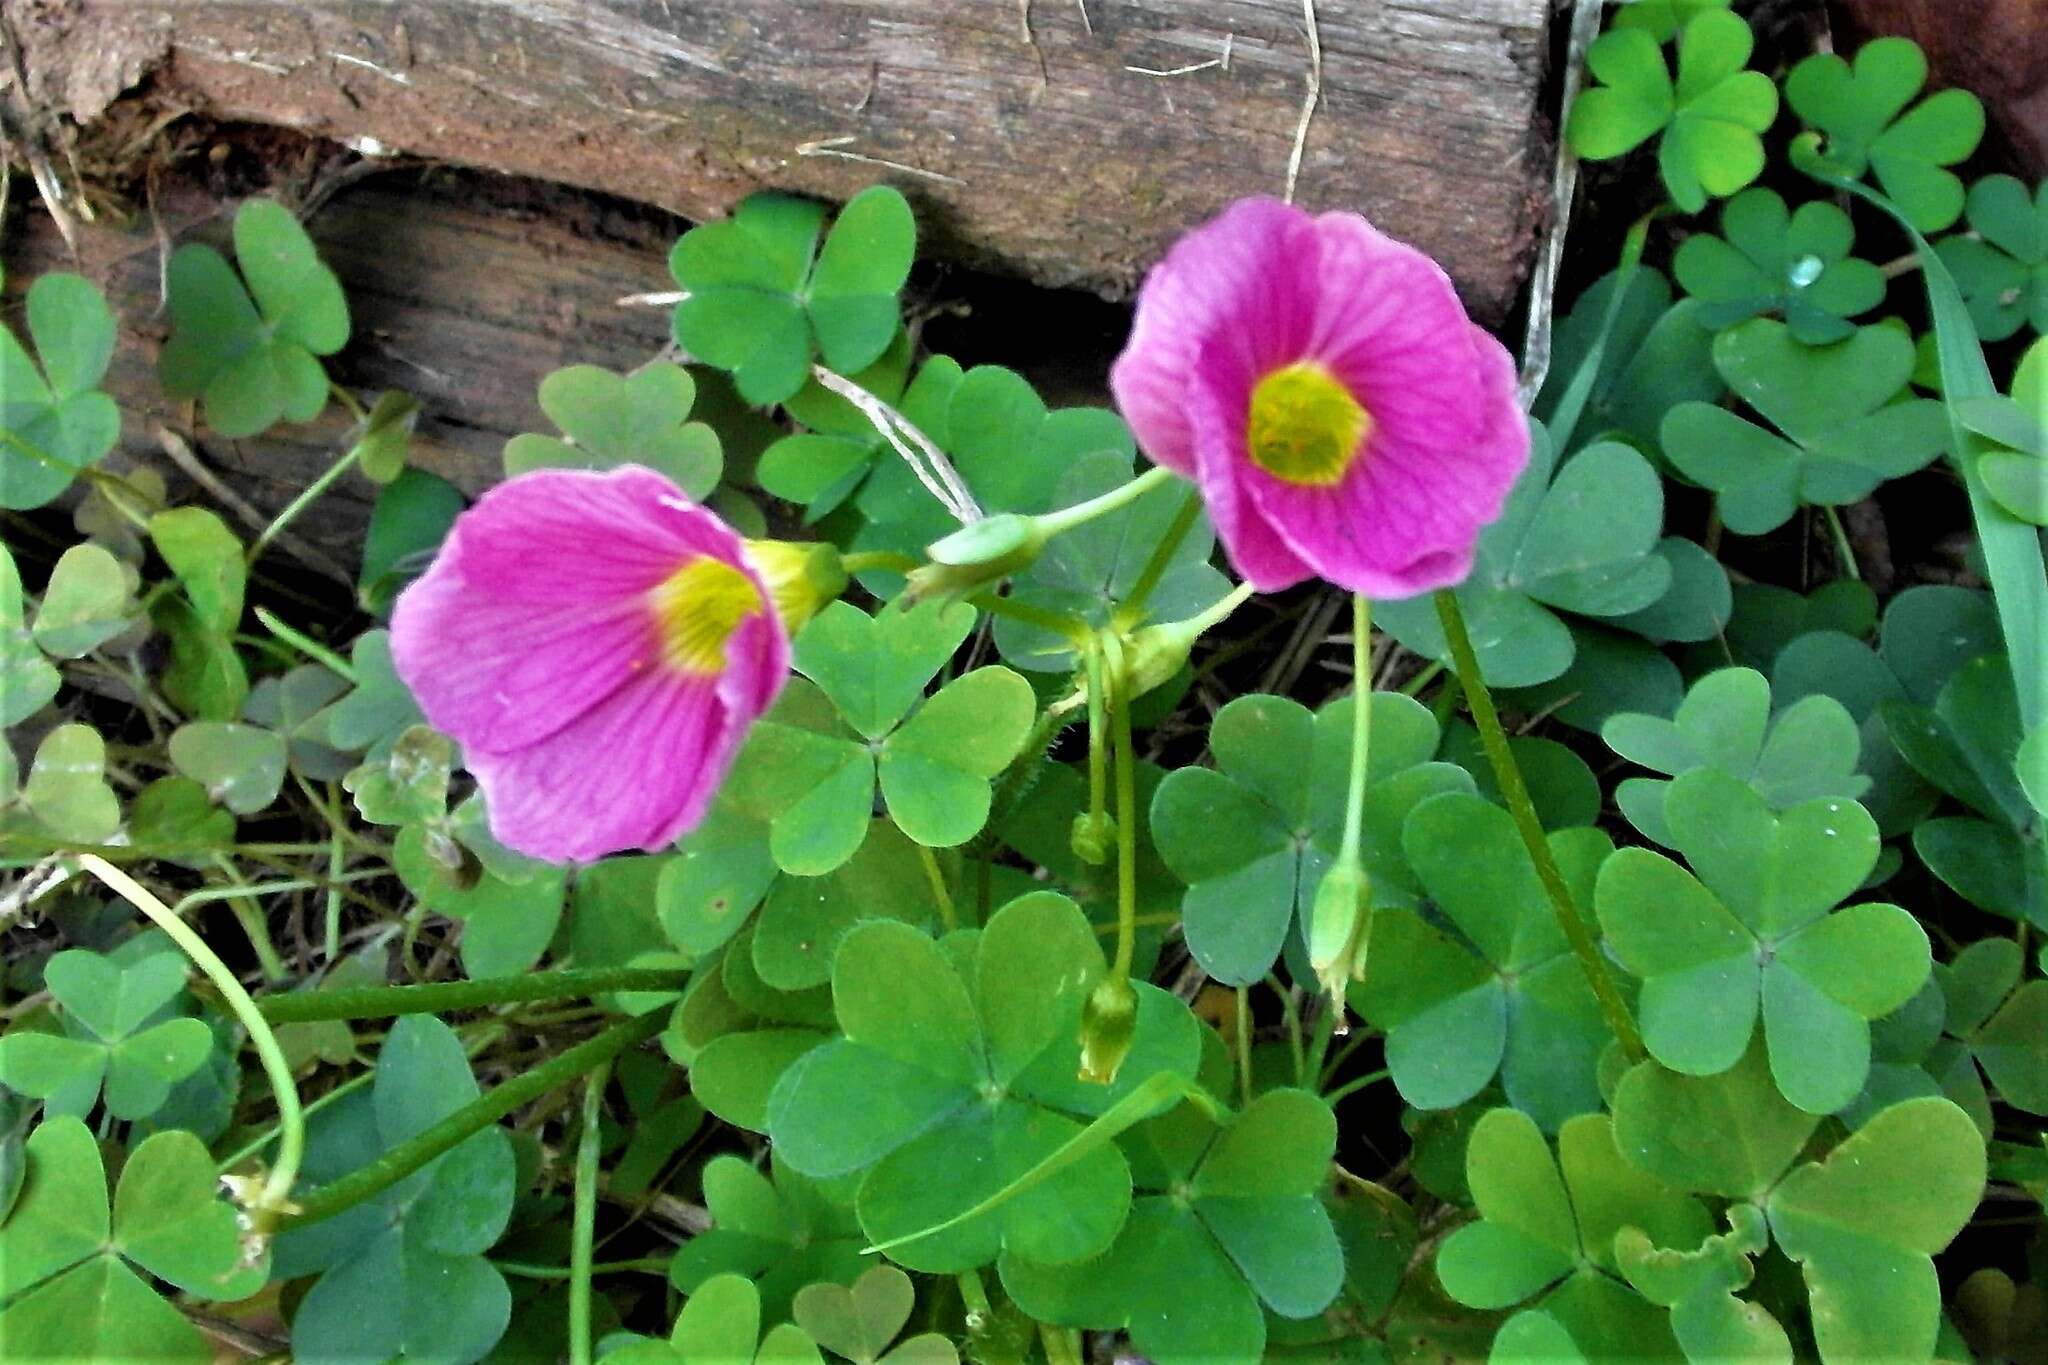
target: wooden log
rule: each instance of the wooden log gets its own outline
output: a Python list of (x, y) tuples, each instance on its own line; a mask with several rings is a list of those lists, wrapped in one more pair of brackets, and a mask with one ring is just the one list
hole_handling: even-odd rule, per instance
[(1895, 33), (1916, 40), (1928, 53), (1935, 84), (1970, 89), (1984, 99), (1994, 126), (2023, 173), (2033, 179), (2048, 173), (2048, 3), (2037, 0), (1835, 0), (1844, 22), (1842, 51), (1867, 38)]
[(605, 191), (699, 218), (719, 215), (747, 191), (769, 184), (838, 198), (881, 178), (915, 195), (924, 223), (943, 249), (1020, 271), (1036, 282), (1124, 291), (1174, 235), (1238, 196), (1281, 191), (1313, 68), (1321, 83), (1299, 173), (1302, 203), (1356, 208), (1442, 259), (1483, 321), (1500, 321), (1513, 304), (1542, 207), (1551, 153), (1539, 104), (1546, 58), (1547, 0), (1314, 0), (1321, 59), (1312, 65), (1303, 0), (304, 0), (70, 0), (62, 5), (0, 0), (20, 36), (35, 99), (85, 122), (145, 79), (157, 97), (226, 119), (284, 125), (366, 149), (385, 149)]

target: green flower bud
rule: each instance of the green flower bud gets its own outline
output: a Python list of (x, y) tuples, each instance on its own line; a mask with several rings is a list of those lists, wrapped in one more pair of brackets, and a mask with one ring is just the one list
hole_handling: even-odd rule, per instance
[(1198, 619), (1150, 626), (1132, 633), (1125, 644), (1124, 697), (1133, 700), (1167, 683), (1187, 664), (1193, 646), (1204, 628)]
[(1335, 1000), (1342, 1000), (1347, 981), (1364, 979), (1371, 915), (1371, 881), (1355, 857), (1332, 864), (1318, 887), (1313, 904), (1308, 943), (1310, 962), (1320, 982)]
[(1070, 839), (1070, 846), (1075, 856), (1084, 863), (1094, 866), (1100, 866), (1107, 862), (1115, 848), (1117, 829), (1115, 821), (1105, 812), (1082, 812), (1074, 818)]
[(1097, 983), (1084, 1006), (1081, 1031), (1080, 1079), (1092, 1083), (1106, 1085), (1112, 1084), (1130, 1049), (1135, 1031), (1137, 1004), (1135, 993), (1127, 978), (1110, 975)]
[(1013, 575), (1036, 561), (1048, 538), (1034, 517), (1005, 513), (975, 521), (927, 547), (928, 562), (908, 574), (908, 595), (913, 602), (929, 599), (957, 600)]
[(786, 631), (792, 638), (823, 605), (839, 598), (849, 580), (837, 548), (827, 542), (795, 542), (772, 540), (750, 540), (744, 543), (749, 561), (767, 585)]

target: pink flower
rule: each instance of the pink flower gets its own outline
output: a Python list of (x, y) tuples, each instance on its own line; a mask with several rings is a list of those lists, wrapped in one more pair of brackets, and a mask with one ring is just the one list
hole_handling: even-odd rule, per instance
[(513, 849), (552, 861), (588, 861), (625, 848), (659, 850), (699, 823), (750, 725), (771, 705), (789, 673), (789, 641), (766, 580), (733, 530), (654, 471), (628, 465), (603, 473), (552, 469), (522, 475), (490, 490), (460, 517), (429, 571), (399, 597), (391, 627), (394, 664), (434, 726), (462, 743), (467, 766), (482, 787), (495, 836)]
[(1395, 600), (1459, 583), (1470, 571), (1477, 532), (1495, 517), (1528, 456), (1528, 428), (1515, 400), (1515, 368), (1503, 346), (1469, 320), (1446, 274), (1424, 254), (1379, 232), (1356, 213), (1314, 215), (1272, 199), (1247, 199), (1183, 238), (1143, 283), (1130, 342), (1112, 369), (1111, 388), (1147, 455), (1198, 484), (1218, 534), (1241, 575), (1264, 592), (1316, 577), (1369, 596)]

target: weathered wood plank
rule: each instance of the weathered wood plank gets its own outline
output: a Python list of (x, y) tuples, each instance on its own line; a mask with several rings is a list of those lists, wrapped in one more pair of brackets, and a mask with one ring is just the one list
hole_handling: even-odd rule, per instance
[[(226, 118), (281, 124), (349, 142), (603, 190), (700, 218), (719, 214), (746, 191), (768, 184), (840, 197), (879, 177), (913, 192), (943, 248), (1019, 270), (1041, 283), (1127, 288), (1172, 236), (1235, 197), (1281, 189), (1310, 67), (1302, 0), (576, 0), (77, 0), (57, 6), (3, 0), (21, 34), (36, 96), (84, 121), (144, 76), (162, 97)], [(1299, 180), (1304, 204), (1357, 207), (1444, 260), (1480, 317), (1497, 321), (1513, 304), (1539, 214), (1549, 154), (1540, 105), (1548, 0), (1315, 0), (1321, 40), (1321, 94)]]

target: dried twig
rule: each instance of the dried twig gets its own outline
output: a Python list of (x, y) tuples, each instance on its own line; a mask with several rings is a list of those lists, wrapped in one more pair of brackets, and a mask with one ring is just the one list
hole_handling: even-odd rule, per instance
[(44, 140), (42, 121), (32, 100), (22, 45), (4, 8), (0, 8), (0, 49), (4, 49), (10, 85), (0, 100), (0, 138), (18, 148), (28, 167), (49, 214), (74, 259), (80, 256), (77, 221), (72, 212), (70, 198), (50, 161)]
[(963, 525), (982, 519), (985, 515), (946, 455), (912, 423), (868, 391), (822, 366), (814, 366), (812, 373), (817, 382), (858, 409), (910, 467), (921, 484)]
[(1532, 405), (1547, 379), (1551, 363), (1555, 295), (1576, 188), (1578, 161), (1562, 133), (1583, 79), (1585, 53), (1599, 32), (1604, 0), (1575, 0), (1558, 115), (1559, 145), (1549, 216), (1531, 287), (1531, 299), (1517, 399), (1525, 410)]
[(964, 187), (967, 182), (956, 177), (899, 162), (844, 149), (857, 139), (852, 134), (834, 137), (813, 140), (800, 144), (795, 150), (795, 155), (802, 157), (832, 157), (863, 164), (878, 166), (940, 183)]
[(1295, 133), (1288, 163), (1283, 198), (1291, 204), (1294, 200), (1309, 129), (1320, 98), (1322, 75), (1322, 52), (1314, 0), (1302, 0), (1310, 59), (1305, 97)]
[[(167, 426), (158, 425), (154, 433), (166, 454), (184, 473), (259, 535), (268, 530), (271, 519), (231, 488), (201, 462), (188, 441)], [(283, 531), (272, 538), (307, 565), (353, 590), (356, 578), (331, 557), (291, 532)]]

